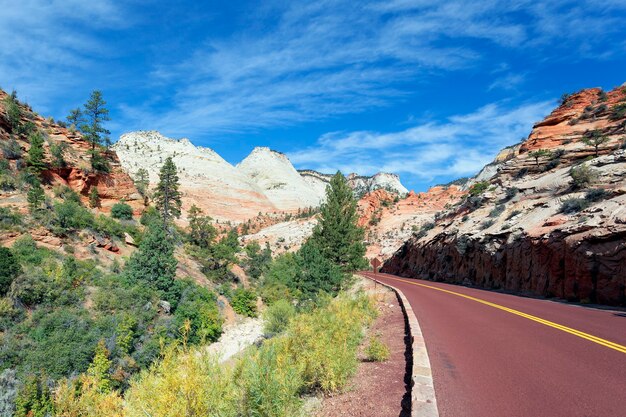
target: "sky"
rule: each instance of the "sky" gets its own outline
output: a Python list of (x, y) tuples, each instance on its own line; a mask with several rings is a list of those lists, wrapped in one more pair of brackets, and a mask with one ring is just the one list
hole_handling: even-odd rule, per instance
[(108, 127), (114, 142), (124, 132), (155, 129), (172, 138), (188, 137), (194, 144), (212, 148), (234, 165), (256, 146), (267, 146), (287, 154), (297, 168), (370, 175), (380, 171), (398, 173), (407, 188), (422, 192), (430, 186), (474, 174), (503, 148), (527, 137), (533, 124), (549, 114), (562, 94), (590, 87), (614, 88), (626, 82), (626, 0), (485, 0), (473, 2), (455, 0), (317, 1), (226, 1), (0, 0), (0, 88), (14, 90), (40, 114), (64, 120), (70, 109), (82, 105), (93, 90), (101, 90), (112, 114)]

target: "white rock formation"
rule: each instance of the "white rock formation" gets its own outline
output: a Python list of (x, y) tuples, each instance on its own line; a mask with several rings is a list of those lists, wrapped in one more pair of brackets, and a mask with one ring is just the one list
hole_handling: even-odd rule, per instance
[(220, 220), (241, 220), (255, 216), (260, 212), (270, 212), (278, 210), (267, 197), (261, 188), (244, 173), (234, 167), (209, 148), (196, 147), (187, 139), (174, 140), (166, 137), (155, 131), (140, 131), (124, 134), (113, 147), (117, 154), (124, 169), (133, 177), (141, 167), (149, 172), (151, 186), (157, 182), (160, 168), (167, 157), (171, 156), (178, 169), (185, 212), (194, 203), (206, 213)]
[(257, 147), (241, 162), (237, 165), (237, 169), (248, 176), (260, 187), (271, 202), (281, 210), (290, 211), (305, 207), (318, 207), (324, 197), (324, 191), (309, 184), (295, 169), (289, 160), (284, 154), (271, 150), (266, 147)]

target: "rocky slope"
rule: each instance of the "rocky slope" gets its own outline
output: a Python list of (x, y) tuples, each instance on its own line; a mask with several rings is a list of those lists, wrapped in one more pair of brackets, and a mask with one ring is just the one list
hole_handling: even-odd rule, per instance
[[(456, 205), (438, 214), (436, 225), (407, 241), (383, 266), (384, 271), (410, 277), (419, 277), (576, 301), (617, 305), (626, 305), (626, 158), (624, 147), (626, 132), (626, 88), (621, 87), (606, 93), (598, 89), (587, 89), (572, 95), (542, 121), (536, 124), (526, 140), (501, 152), (497, 158), (468, 183), (470, 194)], [(591, 137), (594, 131), (608, 139), (599, 145), (597, 158), (593, 148), (582, 141), (583, 137)], [(532, 152), (540, 149), (551, 151), (538, 157)]]
[(283, 154), (265, 147), (257, 147), (243, 160), (237, 165), (237, 169), (247, 175), (255, 184), (261, 188), (273, 205), (283, 211), (294, 211), (301, 208), (319, 206), (325, 195), (324, 191), (310, 185), (295, 169), (287, 157)]

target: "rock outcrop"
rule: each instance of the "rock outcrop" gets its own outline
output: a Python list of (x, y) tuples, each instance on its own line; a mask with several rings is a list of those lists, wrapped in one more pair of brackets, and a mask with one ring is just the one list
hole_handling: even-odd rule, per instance
[[(407, 194), (408, 190), (402, 184), (398, 175), (394, 174), (381, 172), (371, 176), (364, 176), (352, 173), (347, 176), (348, 182), (351, 187), (359, 197), (379, 189), (383, 189), (403, 196)], [(315, 189), (323, 192), (333, 175), (323, 174), (313, 170), (300, 170), (299, 172), (310, 185)]]
[[(626, 134), (626, 89), (619, 88), (605, 93), (598, 89), (584, 90), (570, 96), (544, 120), (536, 124), (527, 140), (504, 151), (475, 178), (468, 182), (471, 194), (438, 214), (435, 225), (407, 241), (383, 266), (383, 271), (407, 277), (418, 277), (576, 301), (614, 305), (626, 305), (626, 162), (625, 140)], [(594, 147), (582, 142), (594, 132), (608, 139), (599, 145), (597, 158)], [(576, 184), (574, 176), (582, 170), (590, 174)], [(552, 151), (537, 158), (531, 152), (539, 149)]]
[(257, 147), (243, 160), (237, 165), (237, 169), (247, 175), (260, 188), (275, 207), (282, 211), (293, 211), (307, 207), (318, 207), (325, 197), (325, 191), (310, 185), (295, 169), (286, 155), (265, 147)]

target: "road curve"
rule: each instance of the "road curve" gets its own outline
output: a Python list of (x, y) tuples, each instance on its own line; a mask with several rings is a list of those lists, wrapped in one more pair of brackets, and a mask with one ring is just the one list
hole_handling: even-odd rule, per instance
[(626, 312), (595, 309), (538, 299), (528, 298), (448, 284), (396, 277), (392, 275), (364, 273), (402, 291), (413, 308), (422, 329), (431, 364), (440, 417), (626, 417)]

